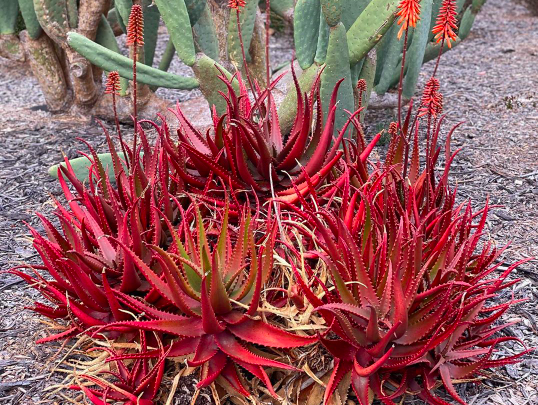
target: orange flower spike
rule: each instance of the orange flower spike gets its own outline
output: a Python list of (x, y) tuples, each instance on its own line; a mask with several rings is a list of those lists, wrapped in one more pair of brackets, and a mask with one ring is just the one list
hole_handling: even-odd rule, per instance
[(120, 90), (120, 77), (118, 72), (116, 71), (111, 71), (107, 76), (105, 91), (105, 94), (111, 94), (118, 95)]
[(229, 5), (228, 3), (229, 8), (241, 11), (241, 7), (242, 8), (246, 6), (246, 1), (244, 0), (229, 0)]
[(144, 28), (143, 11), (141, 5), (133, 5), (130, 12), (127, 30), (127, 46), (139, 46), (144, 45)]
[(435, 38), (437, 43), (446, 42), (449, 48), (452, 46), (451, 41), (456, 41), (457, 36), (454, 30), (458, 30), (456, 17), (457, 13), (455, 0), (444, 0), (436, 21), (436, 24), (432, 30), (432, 33), (436, 35)]
[(416, 27), (416, 24), (419, 19), (420, 9), (420, 0), (402, 0), (398, 6), (399, 10), (395, 15), (400, 17), (396, 24), (401, 25), (400, 30), (398, 34), (398, 39), (400, 39), (404, 31), (411, 27)]

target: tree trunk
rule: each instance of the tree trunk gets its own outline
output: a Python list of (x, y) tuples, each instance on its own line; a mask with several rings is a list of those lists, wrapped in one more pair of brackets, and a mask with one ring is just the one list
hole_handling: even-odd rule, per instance
[[(95, 103), (99, 95), (99, 90), (94, 79), (94, 71), (92, 66), (86, 59), (70, 48), (66, 45), (66, 52), (69, 63), (75, 97), (75, 103), (77, 108), (84, 110), (91, 108)], [(95, 38), (100, 19), (102, 14), (107, 12), (109, 7), (109, 0), (81, 0), (79, 8), (79, 15), (77, 32), (92, 40), (96, 39)]]
[(30, 38), (26, 31), (22, 31), (19, 35), (24, 48), (33, 73), (39, 83), (48, 107), (50, 111), (55, 112), (66, 110), (71, 102), (71, 98), (67, 90), (67, 86), (62, 67), (59, 61), (51, 39), (47, 35), (43, 34), (36, 40)]

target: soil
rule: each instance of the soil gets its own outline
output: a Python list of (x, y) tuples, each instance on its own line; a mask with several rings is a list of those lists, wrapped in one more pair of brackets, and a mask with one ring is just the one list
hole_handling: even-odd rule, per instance
[[(525, 257), (538, 256), (538, 55), (538, 18), (531, 15), (526, 8), (511, 0), (489, 0), (478, 16), (469, 38), (443, 57), (438, 73), (448, 115), (445, 128), (462, 120), (466, 121), (453, 136), (453, 148), (463, 148), (454, 164), (451, 179), (458, 187), (461, 200), (471, 199), (475, 207), (483, 206), (487, 197), (494, 206), (488, 222), (488, 235), (501, 245), (512, 242), (503, 259), (509, 264)], [(61, 159), (64, 152), (69, 158), (77, 157), (77, 149), (86, 149), (76, 138), (81, 137), (100, 150), (104, 144), (102, 130), (96, 123), (48, 113), (37, 83), (25, 66), (0, 59), (0, 269), (4, 270), (24, 262), (37, 262), (38, 257), (31, 248), (26, 223), (43, 232), (33, 212), (51, 213), (51, 195), (60, 196), (59, 184), (47, 175), (47, 168)], [(46, 394), (45, 388), (62, 381), (62, 375), (54, 370), (66, 350), (55, 344), (35, 345), (35, 340), (46, 335), (44, 321), (23, 308), (39, 297), (15, 277), (3, 273), (0, 277), (0, 404), (65, 404), (71, 401), (60, 393)], [(530, 354), (519, 364), (502, 368), (480, 384), (464, 383), (457, 386), (458, 391), (469, 404), (525, 405), (538, 403), (538, 354)], [(528, 299), (504, 316), (504, 321), (520, 320), (518, 324), (506, 329), (506, 333), (521, 338), (528, 347), (538, 347), (538, 264), (534, 260), (513, 273), (522, 281), (504, 296)], [(277, 32), (272, 40), (272, 52), (280, 62), (291, 57), (290, 38)], [(374, 110), (366, 116), (371, 132), (393, 120), (394, 111)], [(189, 403), (193, 392), (193, 377), (181, 381), (174, 403)], [(198, 94), (166, 90), (159, 94), (170, 100), (189, 100)], [(420, 90), (434, 68), (431, 62), (422, 70)], [(515, 354), (521, 347), (504, 345), (500, 354)], [(176, 60), (171, 68), (175, 71), (186, 71)], [(201, 395), (198, 401), (207, 402), (210, 396)], [(417, 399), (405, 403), (420, 404)]]

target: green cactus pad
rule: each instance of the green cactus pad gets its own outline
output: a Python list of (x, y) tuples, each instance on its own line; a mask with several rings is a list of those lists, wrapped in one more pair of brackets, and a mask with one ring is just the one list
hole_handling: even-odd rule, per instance
[(484, 4), (485, 4), (486, 0), (473, 0), (472, 3), (472, 9), (475, 14), (479, 12)]
[(14, 34), (16, 31), (16, 26), (19, 9), (19, 5), (17, 0), (4, 0), (2, 4), (2, 10), (0, 13), (0, 34)]
[(189, 17), (191, 26), (193, 26), (196, 24), (206, 8), (207, 2), (206, 0), (185, 0), (185, 3)]
[(355, 85), (359, 79), (360, 74), (362, 70), (364, 64), (365, 58), (362, 58), (360, 62), (356, 64), (350, 69), (351, 73), (351, 83)]
[(62, 0), (34, 0), (35, 12), (40, 25), (50, 38), (58, 44), (64, 44), (67, 40), (66, 35), (71, 29), (76, 28), (76, 26), (72, 26), (70, 20), (66, 14), (70, 1)]
[[(253, 35), (256, 16), (259, 0), (246, 0), (246, 4), (239, 14), (243, 44), (247, 60), (247, 62), (250, 62), (250, 54), (248, 53)], [(241, 66), (243, 65), (241, 46), (239, 39), (237, 23), (237, 14), (235, 10), (230, 10), (230, 17), (228, 23), (228, 31), (227, 44), (229, 57), (236, 65)]]
[(118, 14), (124, 25), (125, 27), (128, 23), (128, 21), (132, 4), (132, 0), (114, 0), (115, 9), (116, 9)]
[[(321, 33), (320, 22), (320, 0), (298, 0), (294, 14), (294, 39), (296, 55), (298, 61), (301, 68), (305, 69), (309, 67), (314, 63), (314, 59), (318, 45), (318, 34)], [(328, 27), (323, 17), (323, 24), (327, 27), (326, 31), (328, 40)]]
[(353, 24), (367, 6), (370, 0), (341, 0), (342, 6), (342, 12), (341, 19), (343, 23), (347, 30), (349, 30)]
[(326, 23), (324, 15), (320, 13), (319, 33), (318, 37), (318, 41), (314, 61), (317, 63), (321, 64), (325, 63), (326, 56), (329, 37), (329, 25)]
[(342, 13), (342, 2), (346, 0), (321, 0), (321, 7), (327, 23), (330, 27), (334, 27), (341, 21)]
[(372, 0), (360, 15), (347, 33), (347, 40), (349, 48), (350, 58), (350, 64), (353, 65), (361, 59), (372, 49), (388, 30), (394, 22), (395, 16), (399, 2), (398, 0)]
[(107, 15), (107, 19), (110, 26), (113, 27), (117, 22), (125, 34), (127, 30), (123, 21), (119, 13), (116, 8), (111, 8), (113, 9), (110, 9)]
[(157, 40), (160, 18), (160, 14), (158, 8), (152, 2), (152, 0), (144, 0), (143, 3), (144, 29), (144, 65), (152, 66), (154, 58)]
[(282, 17), (285, 17), (291, 13), (293, 13), (294, 8), (295, 4), (294, 5), (294, 0), (271, 0), (270, 5), (271, 11)]
[(329, 42), (325, 67), (321, 76), (321, 97), (324, 117), (327, 118), (329, 102), (335, 86), (338, 81), (344, 78), (343, 82), (340, 86), (337, 99), (339, 100), (335, 121), (335, 131), (343, 127), (348, 118), (348, 114), (344, 110), (353, 112), (355, 108), (354, 100), (353, 85), (351, 82), (351, 73), (348, 58), (348, 49), (346, 35), (346, 31), (343, 23), (339, 23), (335, 26), (330, 28)]
[(376, 46), (375, 48), (377, 56), (377, 63), (379, 67), (376, 71), (375, 79), (374, 81), (374, 85), (378, 84), (381, 77), (382, 72), (385, 61), (388, 56), (390, 45), (391, 36), (393, 32), (396, 25), (394, 24), (387, 32), (382, 39)]
[[(403, 97), (409, 99), (413, 96), (419, 76), (430, 31), (430, 18), (422, 18), (417, 22), (417, 26), (414, 30), (413, 40), (407, 51), (406, 60), (406, 74), (403, 86)], [(421, 12), (426, 16), (431, 15), (432, 9), (432, 0), (421, 0)]]
[[(400, 55), (403, 48), (403, 40), (398, 40), (397, 35), (399, 28), (397, 25), (393, 25), (387, 34), (385, 40), (387, 43), (385, 53), (386, 54), (383, 59), (383, 64), (378, 64), (378, 70), (380, 70), (380, 76), (375, 88), (376, 92), (381, 95), (385, 94), (392, 85), (392, 78), (397, 69), (400, 59)], [(399, 76), (399, 70), (398, 72), (398, 78)]]
[(19, 0), (19, 7), (25, 23), (26, 29), (31, 39), (37, 39), (41, 35), (42, 29), (39, 23), (35, 12), (33, 0)]
[[(100, 45), (106, 48), (119, 54), (121, 54), (121, 52), (112, 29), (108, 21), (109, 20), (102, 15), (98, 28), (96, 35), (95, 42)], [(128, 80), (123, 77), (120, 77), (120, 95), (124, 96), (127, 92), (128, 86)], [(108, 74), (109, 70), (104, 73)]]
[(210, 8), (207, 4), (194, 27), (193, 26), (194, 41), (197, 52), (202, 52), (214, 60), (219, 60), (219, 54), (218, 41), (214, 23)]
[(183, 62), (189, 66), (194, 64), (196, 56), (190, 21), (186, 6), (184, 0), (155, 0), (156, 3), (162, 16), (179, 57)]
[[(91, 162), (87, 157), (83, 156), (78, 158), (70, 159), (69, 162), (72, 167), (74, 172), (76, 176), (80, 181), (84, 181), (88, 179), (89, 169)], [(97, 155), (103, 167), (108, 170), (108, 174), (112, 179), (114, 175), (113, 163), (112, 158), (110, 153), (104, 153)], [(48, 169), (48, 174), (54, 178), (58, 178), (58, 168), (61, 166), (66, 167), (65, 161), (61, 163), (54, 165)], [(117, 152), (120, 159), (124, 160), (124, 155), (122, 152)]]
[[(232, 79), (232, 75), (223, 67), (206, 55), (200, 53), (196, 57), (196, 61), (192, 68), (200, 83), (200, 89), (211, 107), (215, 105), (218, 114), (221, 115), (226, 112), (227, 105), (225, 100), (219, 92), (228, 93), (228, 89), (223, 81), (218, 77), (222, 75), (221, 70), (230, 81)], [(239, 85), (236, 79), (231, 83), (239, 94)]]
[[(106, 71), (117, 70), (122, 77), (132, 80), (132, 60), (126, 57), (108, 49), (75, 32), (68, 33), (68, 44), (79, 53), (86, 58), (93, 64), (101, 68)], [(137, 63), (137, 81), (148, 85), (161, 87), (183, 89), (193, 89), (199, 86), (198, 81), (194, 78), (185, 77), (161, 71), (161, 70)]]
[(475, 19), (476, 15), (473, 11), (471, 6), (469, 6), (464, 13), (462, 17), (458, 32), (459, 36), (462, 40), (467, 38), (469, 34)]
[[(434, 27), (436, 24), (436, 20), (443, 2), (443, 0), (433, 0), (431, 18), (430, 17), (431, 22), (430, 23), (431, 27)], [(434, 35), (430, 30), (429, 37), (429, 41), (433, 40)], [(421, 14), (421, 18), (427, 18), (422, 16)]]

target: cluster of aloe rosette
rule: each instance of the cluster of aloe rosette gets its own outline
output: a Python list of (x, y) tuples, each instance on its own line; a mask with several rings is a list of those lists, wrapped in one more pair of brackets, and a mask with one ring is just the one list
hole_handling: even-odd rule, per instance
[[(199, 372), (198, 389), (210, 386), (215, 396), (301, 404), (308, 395), (325, 404), (349, 394), (361, 405), (370, 404), (374, 397), (386, 405), (413, 394), (430, 404), (448, 404), (438, 394), (441, 385), (456, 402), (466, 404), (453, 386), (459, 380), (471, 381), (487, 369), (517, 362), (530, 351), (520, 339), (501, 334), (508, 325), (498, 321), (517, 300), (499, 302), (499, 292), (515, 284), (507, 278), (520, 261), (496, 276), (503, 250), (482, 239), (490, 205), (474, 212), (469, 202), (456, 204), (456, 193), (447, 179), (454, 156), (450, 147), (454, 126), (445, 137), (443, 170), (438, 163), (441, 153), (442, 99), (437, 78), (431, 77), (417, 112), (412, 105), (387, 129), (391, 138), (385, 160), (376, 162), (369, 158), (382, 133), (367, 142), (359, 110), (351, 114), (344, 128), (334, 128), (338, 84), (324, 120), (318, 81), (303, 94), (293, 72), (297, 94), (297, 115), (291, 132), (282, 134), (272, 90), (280, 78), (262, 90), (257, 87), (249, 92), (239, 75), (221, 78), (229, 92), (222, 94), (228, 109), (221, 117), (213, 110), (213, 126), (204, 132), (194, 127), (178, 106), (174, 111), (180, 124), (174, 132), (166, 122), (136, 121), (134, 144), (125, 142), (117, 125), (121, 154), (107, 132), (106, 136), (113, 169), (109, 171), (89, 144), (89, 172), (84, 182), (78, 179), (68, 159), (57, 171), (67, 204), (55, 200), (57, 225), (38, 213), (47, 235), (30, 229), (43, 266), (27, 265), (10, 270), (40, 292), (49, 303), (36, 302), (33, 310), (55, 321), (59, 332), (42, 339), (40, 343), (88, 336), (104, 360), (101, 368), (77, 372), (70, 388), (81, 390), (92, 403), (153, 404), (171, 396), (160, 387), (171, 359)], [(419, 1), (402, 1), (399, 24), (406, 33), (418, 20)], [(440, 41), (452, 41), (451, 1), (445, 1), (436, 31)], [(509, 358), (495, 355), (497, 346), (509, 340), (522, 344), (522, 352)], [(113, 94), (117, 89), (118, 74), (110, 73), (107, 89)], [(147, 131), (156, 135), (152, 145)]]

